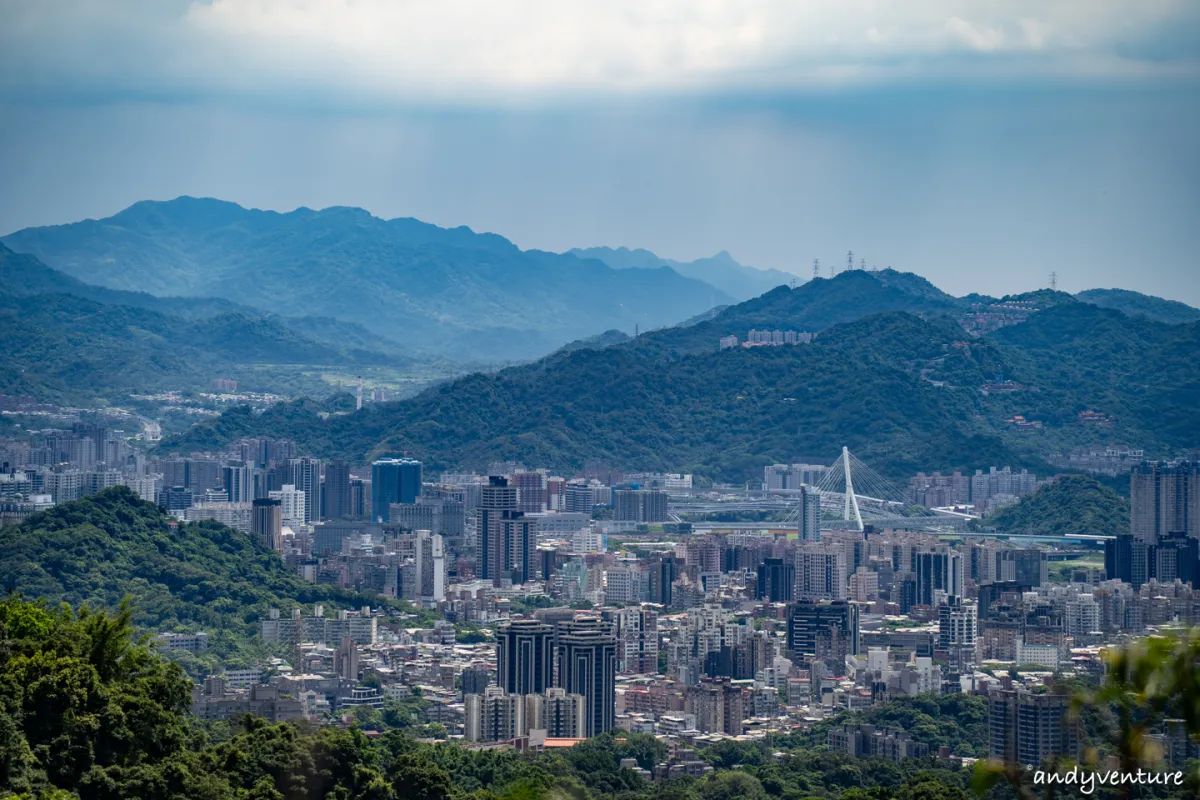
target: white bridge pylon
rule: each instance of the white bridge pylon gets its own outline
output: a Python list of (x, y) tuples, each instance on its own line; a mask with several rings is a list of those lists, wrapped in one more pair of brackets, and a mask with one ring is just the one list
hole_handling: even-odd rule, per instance
[(815, 488), (821, 495), (822, 507), (832, 510), (841, 509), (843, 521), (852, 522), (859, 531), (864, 530), (864, 517), (868, 519), (897, 516), (909, 506), (905, 493), (898, 487), (855, 456), (844, 446), (838, 459), (828, 468)]
[(847, 521), (851, 520), (851, 509), (853, 508), (853, 517), (857, 522), (858, 531), (862, 531), (864, 527), (861, 514), (853, 486), (853, 480), (848, 448), (843, 445), (841, 459), (844, 467), (844, 481), (845, 485), (844, 498), (844, 514), (843, 519)]

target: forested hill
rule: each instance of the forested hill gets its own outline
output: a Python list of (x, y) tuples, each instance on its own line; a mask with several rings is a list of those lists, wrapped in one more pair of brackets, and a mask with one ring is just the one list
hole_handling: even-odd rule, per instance
[(1151, 320), (1172, 324), (1178, 324), (1200, 321), (1200, 309), (1178, 301), (1170, 300), (1122, 289), (1092, 289), (1078, 293), (1075, 297), (1084, 302), (1120, 311), (1130, 316), (1141, 316)]
[(365, 350), (341, 348), (316, 342), (270, 319), (223, 313), (203, 320), (189, 320), (139, 308), (102, 304), (67, 294), (44, 294), (20, 297), (0, 294), (0, 393), (30, 395), (61, 402), (87, 402), (99, 397), (205, 386), (209, 380), (238, 364), (385, 364), (406, 363), (403, 358)]
[(157, 298), (147, 294), (92, 287), (47, 267), (32, 256), (14, 253), (0, 244), (0, 382), (0, 393), (33, 395), (45, 400), (68, 403), (123, 399), (127, 394), (206, 387), (211, 379), (239, 366), (258, 364), (349, 365), (411, 365), (413, 359), (396, 352), (398, 346), (349, 323), (318, 319), (292, 319), (263, 314), (227, 301), (204, 298)]
[[(315, 316), (292, 317), (268, 313), (228, 300), (212, 297), (160, 297), (141, 291), (116, 290), (84, 282), (49, 267), (30, 254), (15, 253), (0, 243), (0, 294), (16, 298), (48, 294), (67, 295), (106, 305), (119, 306), (160, 313), (165, 316), (197, 321), (233, 314), (248, 319), (262, 319), (277, 327), (287, 329), (293, 335), (339, 351), (368, 351), (386, 356), (395, 364), (412, 363), (411, 353), (402, 353), (403, 347), (395, 341), (375, 335), (356, 323)], [(342, 354), (343, 362), (353, 357)]]
[(126, 306), (180, 316), (190, 319), (201, 319), (221, 314), (240, 313), (250, 315), (258, 315), (251, 308), (224, 299), (207, 297), (158, 297), (145, 292), (117, 290), (83, 282), (63, 272), (51, 268), (32, 255), (14, 252), (0, 242), (0, 293), (16, 296), (28, 296), (42, 294), (64, 294), (82, 298), (98, 303)]
[[(999, 438), (974, 423), (980, 400), (973, 388), (998, 366), (990, 346), (954, 347), (962, 331), (950, 320), (924, 321), (905, 313), (881, 314), (833, 329), (810, 345), (744, 349), (679, 356), (639, 347), (638, 343), (557, 354), (536, 364), (471, 376), (430, 390), (410, 401), (372, 407), (351, 415), (319, 420), (306, 406), (281, 404), (260, 415), (237, 409), (164, 445), (170, 449), (205, 449), (244, 435), (264, 432), (294, 438), (302, 448), (328, 455), (341, 454), (356, 460), (405, 451), (436, 467), (485, 464), (500, 457), (569, 469), (594, 461), (631, 467), (683, 470), (740, 481), (761, 470), (761, 465), (807, 453), (835, 453), (844, 444), (897, 475), (930, 463), (978, 464), (1005, 463), (1016, 457)], [(940, 387), (921, 377), (922, 363), (939, 358), (935, 372), (955, 385)]]
[[(1200, 351), (1200, 326), (1161, 326), (1081, 303), (1071, 302), (1047, 309), (996, 336), (970, 341), (952, 318), (880, 313), (826, 330), (812, 344), (717, 351), (709, 328), (707, 350), (698, 351), (693, 331), (713, 323), (659, 332), (607, 348), (560, 352), (533, 364), (465, 378), (430, 389), (413, 399), (321, 421), (308, 405), (280, 404), (260, 416), (236, 409), (162, 445), (169, 451), (205, 450), (247, 435), (288, 436), (311, 453), (362, 460), (405, 451), (435, 468), (485, 465), (495, 459), (510, 458), (570, 471), (590, 462), (631, 469), (672, 469), (738, 482), (760, 475), (762, 466), (807, 454), (836, 454), (843, 444), (895, 479), (926, 469), (980, 468), (1006, 464), (1045, 467), (1041, 459), (1055, 448), (1106, 440), (1183, 449), (1200, 439), (1199, 367), (1189, 355)], [(753, 317), (798, 290), (782, 289), (724, 312)], [(1042, 431), (1023, 432), (1007, 421), (1016, 414), (1046, 422)], [(1014, 392), (985, 394), (981, 387), (1001, 377), (1023, 387)], [(1113, 417), (1101, 428), (1078, 418), (1085, 409)]]
[(1130, 522), (1128, 501), (1092, 477), (1080, 475), (1064, 475), (1013, 505), (1002, 509), (982, 523), (1004, 532), (1050, 536), (1056, 536), (1071, 533), (1112, 536), (1128, 532)]
[[(1154, 456), (1195, 447), (1200, 438), (1200, 322), (1178, 325), (1163, 324), (1082, 303), (1066, 303), (1033, 315), (1025, 323), (1001, 329), (988, 338), (1005, 358), (1005, 376), (1031, 388), (1027, 391), (993, 397), (992, 405), (1000, 415), (1019, 414), (1044, 422), (1049, 442), (1064, 446), (1074, 443), (1135, 444)], [(1079, 413), (1095, 410), (1104, 417), (1092, 423), (1081, 419)]]
[(817, 278), (795, 287), (779, 286), (756, 298), (725, 308), (712, 318), (692, 321), (688, 325), (652, 331), (639, 338), (638, 346), (670, 354), (709, 352), (716, 348), (722, 336), (734, 335), (743, 341), (750, 329), (787, 330), (816, 333), (838, 324), (850, 322), (881, 312), (902, 311), (928, 318), (961, 312), (961, 304), (919, 276), (890, 270), (871, 272), (859, 270), (846, 271), (830, 279)]
[(127, 595), (135, 608), (134, 622), (149, 628), (167, 630), (180, 626), (194, 626), (214, 632), (228, 631), (240, 639), (254, 634), (254, 622), (271, 607), (293, 608), (300, 604), (325, 602), (344, 609), (385, 603), (381, 597), (349, 592), (336, 587), (301, 580), (274, 552), (263, 549), (248, 535), (215, 523), (177, 523), (154, 505), (140, 500), (126, 487), (115, 487), (78, 501), (63, 504), (28, 518), (19, 525), (4, 528), (0, 540), (0, 573), (5, 591), (13, 591), (51, 603), (87, 604), (96, 608), (116, 608)]

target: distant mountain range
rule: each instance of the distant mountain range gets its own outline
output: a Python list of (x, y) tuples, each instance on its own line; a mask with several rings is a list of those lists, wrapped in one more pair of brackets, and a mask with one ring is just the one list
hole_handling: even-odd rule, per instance
[[(1193, 356), (1200, 351), (1200, 323), (1169, 326), (1078, 301), (1063, 293), (1040, 292), (1034, 299), (1043, 309), (1020, 323), (979, 339), (969, 337), (957, 321), (964, 304), (911, 273), (851, 271), (791, 288), (784, 286), (689, 326), (653, 331), (630, 341), (579, 343), (532, 364), (470, 376), (431, 388), (413, 399), (321, 420), (310, 403), (280, 404), (259, 415), (236, 409), (164, 444), (166, 450), (210, 449), (238, 437), (270, 433), (291, 438), (314, 453), (362, 461), (385, 454), (408, 452), (434, 468), (484, 466), (498, 458), (572, 471), (588, 463), (620, 468), (686, 470), (717, 480), (754, 480), (764, 465), (806, 454), (835, 454), (844, 445), (892, 478), (901, 478), (920, 469), (969, 469), (1008, 464), (1046, 469), (1044, 458), (1063, 447), (1107, 442), (1132, 444), (1153, 452), (1191, 447), (1200, 440), (1200, 370)], [(812, 344), (718, 350), (718, 339), (753, 327), (819, 332)], [(1020, 415), (1030, 423), (1021, 427), (1010, 420)]]
[(793, 274), (773, 269), (761, 269), (740, 264), (727, 251), (722, 251), (711, 257), (688, 262), (684, 262), (662, 258), (650, 251), (643, 249), (594, 247), (583, 249), (573, 249), (567, 252), (579, 258), (589, 258), (599, 260), (616, 269), (651, 269), (668, 267), (687, 277), (702, 281), (720, 290), (733, 299), (743, 301), (755, 297), (781, 285), (788, 285), (804, 281)]
[(31, 295), (49, 293), (67, 294), (107, 305), (127, 306), (195, 320), (205, 319), (222, 314), (238, 314), (248, 317), (266, 317), (299, 334), (331, 346), (374, 350), (402, 361), (406, 360), (400, 353), (402, 346), (395, 341), (373, 334), (355, 323), (314, 316), (291, 317), (268, 313), (229, 300), (212, 297), (160, 297), (145, 292), (117, 290), (86, 283), (47, 266), (35, 257), (13, 251), (0, 243), (0, 291), (15, 295)]
[[(997, 300), (978, 294), (957, 299), (911, 272), (854, 270), (793, 285), (792, 275), (740, 265), (726, 253), (689, 263), (671, 261), (644, 250), (596, 248), (560, 254), (521, 250), (501, 236), (442, 228), (410, 219), (381, 220), (358, 208), (299, 209), (287, 214), (244, 209), (233, 203), (184, 197), (170, 202), (142, 202), (110, 218), (16, 232), (0, 243), (0, 332), (10, 344), (0, 356), (0, 390), (72, 401), (172, 388), (195, 388), (217, 373), (241, 372), (261, 378), (261, 365), (285, 365), (302, 376), (303, 365), (410, 367), (441, 355), (481, 365), (553, 354), (534, 366), (545, 372), (576, 351), (634, 351), (639, 362), (662, 363), (669, 374), (693, 357), (711, 358), (723, 336), (745, 337), (750, 328), (818, 333), (877, 314), (900, 311), (939, 326), (938, 318), (957, 319)], [(1170, 410), (1185, 402), (1195, 376), (1156, 349), (1193, 331), (1200, 309), (1126, 290), (1090, 290), (1077, 296), (1042, 290), (1008, 298), (1068, 309), (1054, 316), (1042, 311), (1024, 325), (1003, 329), (985, 340), (1005, 356), (989, 362), (991, 382), (1001, 378), (1038, 387), (1038, 394), (992, 395), (987, 404), (1016, 415), (1042, 414), (1050, 432), (1063, 425), (1064, 436), (1045, 434), (1056, 447), (1083, 440), (1071, 422), (1082, 400), (1117, 421), (1094, 433), (1137, 445), (1178, 445), (1190, 426), (1145, 404), (1169, 373), (1177, 389), (1163, 401)], [(1139, 393), (1095, 356), (1103, 341), (1142, 342), (1144, 360), (1110, 362), (1146, 379)], [(390, 433), (377, 427), (366, 439), (346, 434), (359, 457), (385, 446)], [(1069, 341), (1041, 331), (1042, 321), (1087, 322)], [(286, 377), (288, 394), (325, 391), (322, 379), (309, 374), (297, 383)], [(541, 453), (515, 418), (496, 436), (514, 436)], [(638, 451), (623, 452), (614, 439), (598, 450), (630, 464)], [(736, 304), (735, 299), (764, 286), (769, 290)], [(936, 336), (966, 335), (954, 324)], [(983, 426), (1008, 442), (1007, 428)], [(673, 455), (690, 459), (700, 451), (686, 448)], [(571, 447), (554, 455), (569, 460), (578, 454)], [(593, 391), (564, 374), (564, 384)], [(465, 455), (450, 444), (445, 458)], [(454, 370), (441, 364), (434, 379)], [(613, 385), (611, 395), (633, 391)]]
[(596, 259), (521, 249), (499, 235), (476, 233), (465, 227), (446, 229), (412, 219), (382, 220), (359, 208), (300, 209), (284, 214), (250, 209), (218, 200), (183, 197), (167, 202), (143, 201), (105, 219), (21, 230), (3, 238), (5, 244), (79, 280), (117, 290), (148, 292), (157, 296), (221, 298), (282, 316), (315, 316), (356, 323), (375, 334), (401, 342), (411, 354), (443, 356), (463, 361), (525, 359), (546, 354), (564, 343), (612, 328), (630, 332), (669, 325), (732, 299), (722, 291), (664, 265), (646, 269), (615, 269)]
[(229, 369), (258, 363), (324, 365), (409, 365), (413, 360), (398, 353), (398, 346), (349, 323), (311, 318), (283, 318), (214, 298), (165, 298), (86, 285), (41, 263), (33, 256), (14, 253), (0, 243), (0, 340), (0, 393), (29, 395), (63, 402), (88, 401), (124, 393), (203, 388), (212, 377), (229, 374)]

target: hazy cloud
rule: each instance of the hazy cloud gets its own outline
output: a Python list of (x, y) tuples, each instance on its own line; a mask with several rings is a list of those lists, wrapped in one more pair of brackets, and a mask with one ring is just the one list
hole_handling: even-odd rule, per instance
[(702, 0), (495, 0), (0, 0), (0, 231), (111, 214), (136, 200), (204, 194), (278, 210), (339, 204), (503, 233), (522, 246), (554, 249), (601, 244), (649, 247), (669, 257), (692, 258), (727, 249), (746, 262), (807, 273), (814, 257), (830, 264), (852, 249), (874, 265), (916, 270), (950, 291), (1003, 293), (1041, 287), (1052, 269), (1067, 289), (1120, 285), (1200, 304), (1193, 254), (1200, 251), (1200, 151), (1200, 3), (1195, 0), (784, 0), (762, 2)]
[(0, 0), (0, 88), (19, 93), (55, 92), (160, 94), (289, 92), (382, 100), (504, 102), (601, 94), (804, 87), (885, 80), (979, 77), (1170, 75), (1198, 73), (1196, 51), (1176, 44), (1180, 29), (1200, 29), (1200, 5), (1190, 0), (907, 0), (898, 3), (861, 0), (611, 0), (605, 3), (563, 0), (212, 0), (203, 3), (174, 0)]

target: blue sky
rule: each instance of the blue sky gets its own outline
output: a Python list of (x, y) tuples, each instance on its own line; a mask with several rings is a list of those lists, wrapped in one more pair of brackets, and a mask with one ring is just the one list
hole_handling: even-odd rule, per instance
[(359, 205), (381, 216), (407, 216), (501, 233), (522, 246), (557, 250), (603, 244), (646, 247), (668, 257), (692, 259), (726, 249), (744, 263), (810, 274), (812, 260), (841, 261), (849, 248), (873, 265), (916, 271), (949, 291), (1001, 294), (1045, 286), (1052, 269), (1066, 290), (1118, 285), (1200, 305), (1200, 70), (1200, 4), (1192, 2), (999, 1), (813, 2), (493, 3), (351, 0), (84, 1), (0, 2), (0, 232), (110, 214), (139, 199), (205, 194), (269, 209)]

